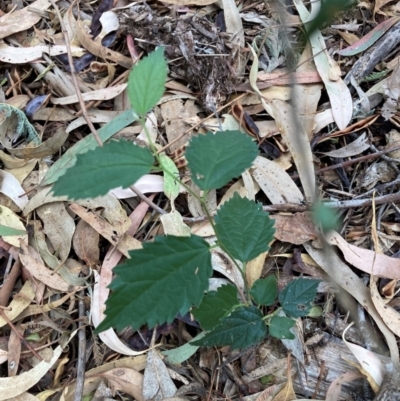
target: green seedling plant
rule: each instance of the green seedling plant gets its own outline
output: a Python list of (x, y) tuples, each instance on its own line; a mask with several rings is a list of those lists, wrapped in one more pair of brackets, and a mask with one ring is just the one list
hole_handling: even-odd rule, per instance
[[(320, 280), (300, 278), (293, 280), (279, 294), (276, 277), (272, 276), (258, 280), (249, 288), (239, 291), (237, 286), (229, 284), (208, 292), (209, 280), (212, 275), (211, 250), (213, 246), (198, 235), (181, 236), (167, 235), (155, 237), (154, 242), (144, 242), (142, 249), (129, 251), (130, 258), (114, 268), (115, 277), (110, 286), (111, 293), (106, 303), (105, 319), (96, 329), (97, 334), (112, 327), (120, 330), (128, 326), (137, 329), (146, 324), (150, 327), (172, 321), (179, 313), (183, 315), (191, 311), (206, 333), (191, 343), (197, 346), (229, 345), (233, 348), (245, 348), (262, 340), (268, 334), (278, 338), (294, 339), (292, 328), (296, 318), (307, 315), (311, 309)], [(267, 250), (274, 234), (273, 221), (260, 204), (236, 194), (219, 208), (214, 218), (207, 209), (205, 201), (208, 191), (222, 187), (251, 167), (258, 154), (257, 147), (250, 137), (239, 131), (221, 131), (214, 134), (210, 132), (192, 137), (185, 154), (193, 183), (202, 190), (202, 196), (197, 196), (192, 189), (179, 181), (177, 168), (167, 156), (156, 152), (156, 146), (149, 140), (149, 148), (141, 147), (124, 140), (109, 140), (102, 146), (77, 155), (75, 164), (56, 180), (52, 190), (56, 196), (67, 195), (69, 199), (80, 199), (100, 196), (117, 187), (128, 187), (136, 182), (142, 176), (151, 172), (162, 171), (164, 175), (166, 196), (171, 200), (177, 197), (181, 185), (199, 199), (215, 232), (218, 246), (228, 254), (246, 283), (246, 264)], [(157, 103), (163, 94), (167, 75), (167, 64), (161, 47), (134, 66), (129, 76), (128, 93), (133, 112), (144, 128), (146, 115)]]

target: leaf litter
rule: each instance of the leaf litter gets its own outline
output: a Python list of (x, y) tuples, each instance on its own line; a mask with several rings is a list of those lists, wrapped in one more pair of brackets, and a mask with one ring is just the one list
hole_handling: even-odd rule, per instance
[[(5, 1), (0, 7), (1, 90), (0, 95), (1, 222), (0, 355), (2, 370), (0, 399), (79, 399), (95, 395), (105, 386), (113, 398), (118, 391), (137, 399), (184, 397), (194, 393), (263, 400), (268, 393), (277, 399), (305, 398), (339, 400), (363, 389), (360, 376), (371, 383), (380, 401), (385, 391), (396, 396), (397, 387), (392, 385), (399, 368), (399, 304), (397, 292), (399, 243), (398, 230), (398, 160), (399, 145), (398, 68), (400, 54), (391, 48), (390, 37), (398, 28), (397, 7), (387, 1), (367, 1), (303, 36), (322, 5), (317, 1), (309, 5), (297, 0), (278, 15), (279, 2), (175, 1), (130, 4), (124, 0), (81, 2), (79, 10), (73, 3), (39, 0), (26, 4)], [(150, 246), (155, 235), (187, 235), (190, 229), (212, 242), (212, 228), (204, 225), (204, 213), (184, 189), (152, 171), (134, 185), (165, 212), (162, 219), (130, 189), (117, 188), (93, 201), (67, 202), (64, 196), (54, 196), (46, 186), (55, 183), (68, 167), (75, 165), (78, 155), (97, 146), (86, 124), (91, 118), (102, 141), (117, 138), (141, 145), (148, 142), (127, 102), (126, 84), (130, 68), (143, 55), (163, 46), (169, 67), (167, 89), (148, 122), (154, 143), (163, 151), (170, 170), (189, 183), (184, 155), (189, 138), (225, 127), (251, 134), (261, 153), (240, 180), (232, 181), (221, 191), (210, 191), (208, 204), (212, 212), (239, 193), (266, 206), (275, 220), (275, 240), (268, 239), (271, 248), (249, 263), (246, 278), (249, 283), (282, 275), (291, 281), (300, 275), (324, 280), (330, 290), (319, 293), (316, 302), (320, 312), (306, 319), (299, 318), (294, 340), (279, 341), (258, 331), (260, 342), (249, 361), (226, 346), (219, 350), (221, 359), (205, 359), (207, 350), (193, 345), (179, 359), (180, 367), (158, 353), (158, 348), (170, 352), (201, 338), (196, 315), (178, 315), (179, 307), (171, 313), (172, 323), (156, 326), (108, 330), (97, 335), (92, 332), (101, 322), (115, 266), (134, 249)], [(341, 210), (341, 230), (322, 237), (312, 219), (308, 202), (318, 195), (321, 199), (350, 205)], [(221, 249), (215, 248), (210, 264), (215, 272), (209, 287), (215, 291), (230, 282), (245, 292), (244, 280), (235, 276), (234, 264)], [(336, 327), (345, 327), (348, 311), (361, 341), (358, 348), (337, 336)], [(77, 87), (72, 83), (71, 66), (64, 55), (68, 49), (56, 12), (61, 11), (77, 75)], [(324, 321), (337, 322), (309, 352), (303, 342), (322, 330)], [(86, 352), (75, 354), (66, 345), (68, 340), (78, 346), (77, 328), (86, 334)], [(240, 317), (245, 328), (257, 311), (240, 309), (221, 323)], [(146, 91), (132, 102), (142, 112), (147, 112)], [(361, 305), (374, 322), (367, 325), (355, 311)], [(215, 142), (215, 158), (224, 156), (223, 143)], [(387, 299), (384, 286), (391, 279), (394, 289)], [(373, 193), (389, 200), (373, 206)], [(135, 306), (134, 314), (149, 306), (149, 300)], [(88, 118), (82, 112), (77, 91), (82, 95)], [(290, 29), (273, 28), (287, 22), (294, 23)], [(358, 199), (370, 200), (369, 206), (357, 206)], [(374, 399), (373, 391), (367, 389), (363, 399)], [(80, 302), (90, 315), (77, 313)], [(75, 370), (83, 360), (85, 374)], [(219, 343), (218, 335), (205, 341)], [(363, 364), (377, 370), (364, 371)]]

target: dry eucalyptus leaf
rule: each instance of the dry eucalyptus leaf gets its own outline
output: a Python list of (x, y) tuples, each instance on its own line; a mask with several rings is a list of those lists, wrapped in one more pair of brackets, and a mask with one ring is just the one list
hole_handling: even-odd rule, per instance
[(163, 3), (172, 4), (180, 6), (194, 5), (203, 6), (215, 3), (218, 1), (216, 0), (162, 0)]

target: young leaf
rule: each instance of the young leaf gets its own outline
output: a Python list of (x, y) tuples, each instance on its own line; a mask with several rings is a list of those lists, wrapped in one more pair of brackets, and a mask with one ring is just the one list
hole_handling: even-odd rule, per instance
[(209, 132), (205, 135), (197, 135), (192, 138), (185, 154), (192, 177), (193, 182), (203, 190), (207, 190), (220, 188), (232, 179), (238, 176), (251, 166), (258, 154), (257, 147), (250, 137), (239, 131), (222, 131), (215, 134)]
[(110, 285), (112, 291), (106, 303), (105, 320), (97, 327), (96, 331), (101, 332), (111, 327), (115, 327), (119, 330), (130, 325), (135, 329), (146, 323), (150, 327), (167, 322), (171, 322), (178, 313), (186, 314), (193, 305), (198, 306), (201, 302), (204, 292), (208, 286), (208, 280), (212, 273), (211, 256), (208, 243), (200, 237), (194, 235), (189, 237), (177, 237), (173, 236), (155, 237), (154, 242), (143, 243), (143, 249), (129, 251), (131, 259), (113, 269), (117, 276)]
[(103, 146), (82, 154), (77, 155), (77, 160), (75, 165), (67, 170), (56, 182), (53, 187), (53, 191), (56, 196), (66, 195), (71, 199), (82, 199), (104, 195), (110, 190), (114, 188), (121, 187), (125, 188), (134, 183), (141, 177), (149, 172), (152, 168), (154, 159), (150, 151), (146, 148), (142, 148), (131, 142), (122, 140), (108, 142)]
[(263, 279), (258, 279), (253, 285), (251, 289), (250, 294), (255, 302), (259, 305), (264, 305), (269, 306), (273, 304), (276, 300), (278, 294), (277, 281), (275, 276), (269, 276)]
[(220, 321), (220, 319), (230, 312), (234, 306), (238, 305), (237, 290), (233, 285), (223, 285), (216, 290), (218, 291), (211, 291), (204, 297), (202, 302), (199, 307), (193, 310), (192, 312), (194, 316), (204, 330), (212, 330)]
[(135, 112), (142, 117), (156, 105), (163, 95), (167, 76), (167, 63), (164, 54), (164, 49), (160, 46), (159, 48), (137, 63), (130, 73), (128, 83), (128, 94), (131, 105)]
[(230, 252), (233, 257), (243, 262), (250, 261), (269, 249), (268, 243), (272, 240), (275, 231), (273, 227), (274, 221), (269, 218), (269, 214), (263, 211), (261, 205), (253, 201), (246, 198), (241, 198), (236, 192), (233, 197), (222, 205), (215, 216), (216, 231), (223, 247)]
[(161, 166), (164, 172), (164, 193), (166, 197), (170, 200), (172, 205), (178, 195), (180, 190), (179, 171), (174, 162), (168, 156), (164, 154), (160, 154), (159, 158)]
[(264, 321), (262, 320), (263, 316), (260, 310), (254, 306), (242, 306), (235, 309), (228, 316), (221, 319), (221, 323), (208, 333), (200, 340), (190, 342), (194, 345), (211, 346), (219, 346), (230, 345), (232, 349), (245, 348), (254, 344), (262, 340), (266, 334), (266, 327)]
[(273, 316), (270, 322), (269, 329), (269, 334), (274, 337), (281, 339), (288, 339), (290, 340), (295, 338), (295, 335), (289, 330), (294, 326), (295, 322), (294, 320), (286, 317), (277, 316)]
[(315, 298), (320, 280), (314, 279), (299, 278), (290, 281), (279, 295), (279, 300), (284, 312), (293, 317), (307, 316), (311, 309), (311, 304)]
[(320, 225), (323, 232), (326, 233), (330, 231), (338, 229), (340, 224), (340, 220), (339, 216), (333, 209), (326, 206), (321, 202), (317, 202), (313, 208), (313, 217), (315, 222)]

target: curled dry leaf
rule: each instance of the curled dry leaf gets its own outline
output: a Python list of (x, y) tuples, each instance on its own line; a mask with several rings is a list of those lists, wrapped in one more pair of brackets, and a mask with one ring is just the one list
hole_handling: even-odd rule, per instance
[(381, 361), (376, 354), (358, 345), (346, 341), (345, 336), (345, 330), (342, 337), (344, 341), (357, 360), (360, 364), (362, 368), (363, 373), (365, 372), (369, 382), (376, 393), (378, 391), (379, 387), (382, 383), (385, 372), (385, 368)]
[(68, 134), (65, 130), (61, 128), (47, 140), (38, 146), (34, 147), (29, 146), (21, 148), (8, 148), (7, 150), (15, 157), (22, 159), (39, 159), (48, 156), (54, 155), (62, 146), (68, 138)]
[(337, 233), (334, 232), (328, 235), (327, 240), (330, 244), (338, 246), (342, 252), (346, 261), (355, 267), (363, 271), (378, 277), (393, 279), (400, 279), (400, 259), (390, 257), (383, 254), (378, 254), (373, 251), (355, 246), (350, 244)]
[(129, 57), (124, 56), (118, 52), (114, 51), (103, 46), (94, 41), (86, 30), (82, 22), (83, 21), (77, 21), (77, 27), (76, 34), (78, 39), (82, 46), (86, 48), (92, 54), (105, 60), (109, 60), (113, 61), (126, 68), (130, 69), (132, 65), (132, 61)]
[(393, 333), (400, 337), (400, 314), (393, 308), (389, 305), (387, 305), (381, 297), (377, 285), (377, 279), (375, 276), (371, 275), (370, 283), (371, 295), (372, 300), (378, 312), (387, 326), (391, 329)]
[(3, 170), (0, 170), (0, 192), (7, 196), (22, 210), (28, 203), (28, 197), (25, 192), (21, 185), (15, 177), (11, 174)]

